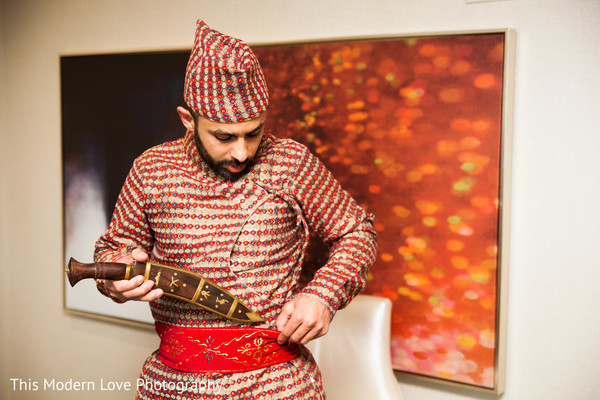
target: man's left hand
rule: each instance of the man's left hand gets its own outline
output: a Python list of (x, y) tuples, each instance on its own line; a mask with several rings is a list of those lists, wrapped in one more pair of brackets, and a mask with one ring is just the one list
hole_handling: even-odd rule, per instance
[(277, 340), (280, 345), (288, 341), (305, 345), (311, 340), (324, 335), (328, 332), (330, 320), (330, 316), (329, 312), (321, 302), (309, 296), (299, 295), (284, 305), (280, 314), (276, 321), (276, 327), (281, 333)]

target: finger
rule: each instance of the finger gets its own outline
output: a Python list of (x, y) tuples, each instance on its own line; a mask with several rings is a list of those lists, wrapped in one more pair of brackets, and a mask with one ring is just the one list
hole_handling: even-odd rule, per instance
[[(287, 322), (283, 328), (278, 338), (278, 342), (280, 345), (292, 340), (292, 337), (300, 327), (302, 324), (302, 319), (296, 316), (292, 316)], [(301, 332), (297, 335), (304, 335), (307, 331)]]
[(111, 281), (109, 280), (105, 281), (105, 287), (110, 290), (121, 293), (132, 290), (140, 286), (144, 282), (144, 278), (142, 275), (138, 275), (129, 280), (125, 280)]
[(294, 332), (293, 328), (287, 329), (288, 325), (285, 326), (287, 327), (283, 329), (277, 339), (278, 344), (282, 345), (289, 341), (290, 339), (290, 337)]
[(287, 303), (289, 304), (284, 305), (281, 312), (276, 321), (276, 326), (277, 330), (282, 331), (290, 318), (292, 314), (293, 310), (293, 306), (291, 303)]
[[(293, 343), (299, 343), (303, 344), (307, 343), (310, 339), (309, 333), (312, 332), (311, 326), (305, 323), (299, 323), (296, 328), (291, 334), (288, 340)], [(304, 338), (307, 338), (305, 343)]]
[(305, 334), (302, 338), (296, 341), (297, 340), (293, 337), (292, 336), (292, 340), (303, 345), (305, 345), (309, 342), (315, 339), (325, 335), (328, 331), (328, 326), (318, 325), (320, 326), (316, 326)]
[(142, 298), (149, 293), (154, 285), (154, 281), (148, 280), (141, 285), (131, 290), (126, 291), (121, 293), (124, 298), (130, 300), (138, 300)]
[(328, 321), (322, 315), (309, 312), (304, 315), (299, 313), (291, 318), (298, 320), (298, 326), (290, 337), (290, 341), (296, 343), (305, 344), (315, 338), (323, 335), (327, 332), (328, 326)]
[(133, 250), (131, 254), (134, 260), (141, 262), (147, 261), (148, 257), (148, 254), (147, 254), (140, 249), (137, 248)]
[(142, 297), (135, 300), (143, 301), (147, 301), (149, 302), (157, 299), (161, 297), (164, 293), (162, 289), (155, 289), (153, 290), (152, 290)]
[(130, 253), (120, 253), (112, 257), (114, 258), (110, 261), (120, 263), (131, 264), (133, 259)]
[(289, 329), (286, 331), (286, 327), (293, 313), (294, 307), (293, 302), (289, 302), (283, 307), (281, 312), (276, 321), (276, 326), (277, 330), (281, 332), (277, 340), (280, 345), (281, 345), (288, 341), (289, 337)]
[(299, 326), (293, 322), (289, 317), (288, 319), (284, 326), (280, 329), (279, 329), (281, 332), (277, 340), (280, 345), (281, 345), (289, 341), (290, 338), (297, 328)]
[(112, 295), (124, 301), (131, 300), (144, 296), (151, 289), (154, 284), (153, 280), (144, 283), (144, 277), (140, 275), (129, 280), (109, 281), (105, 281), (105, 287), (109, 292)]

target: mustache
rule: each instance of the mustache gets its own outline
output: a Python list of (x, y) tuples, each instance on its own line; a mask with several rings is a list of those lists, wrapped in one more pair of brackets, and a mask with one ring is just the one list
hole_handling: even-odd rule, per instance
[(218, 163), (221, 165), (225, 165), (240, 166), (247, 164), (250, 165), (253, 163), (254, 159), (255, 158), (249, 158), (242, 162), (236, 159), (224, 160)]

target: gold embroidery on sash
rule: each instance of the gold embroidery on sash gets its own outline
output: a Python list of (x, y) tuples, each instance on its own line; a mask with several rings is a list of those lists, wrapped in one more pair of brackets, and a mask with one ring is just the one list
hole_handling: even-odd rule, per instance
[[(274, 350), (276, 350), (278, 346), (276, 342), (268, 341), (263, 338), (259, 337), (249, 340), (258, 332), (253, 332), (220, 344), (211, 348), (214, 342), (214, 338), (210, 335), (203, 340), (194, 338), (191, 336), (183, 336), (180, 338), (196, 345), (197, 350), (193, 354), (177, 363), (179, 365), (183, 365), (195, 357), (202, 356), (209, 362), (216, 356), (242, 364), (247, 364), (260, 365), (269, 361), (275, 356)], [(173, 353), (181, 354), (181, 349), (188, 346), (171, 336), (165, 345), (171, 348)], [(248, 341), (245, 345), (236, 348), (235, 352), (244, 354), (246, 361), (242, 360), (232, 352), (230, 346), (235, 342), (243, 342)]]

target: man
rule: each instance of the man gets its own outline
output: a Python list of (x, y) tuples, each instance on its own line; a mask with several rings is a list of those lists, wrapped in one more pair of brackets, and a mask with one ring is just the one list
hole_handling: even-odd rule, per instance
[[(367, 270), (375, 259), (376, 243), (371, 217), (343, 190), (325, 167), (303, 146), (291, 140), (278, 139), (264, 132), (268, 101), (267, 87), (258, 61), (246, 43), (215, 31), (199, 20), (192, 52), (187, 68), (184, 97), (188, 108), (178, 107), (177, 111), (187, 132), (184, 138), (149, 149), (136, 160), (121, 191), (109, 228), (96, 245), (95, 260), (126, 262), (152, 260), (159, 263), (193, 271), (213, 281), (237, 297), (266, 320), (252, 325), (227, 319), (171, 297), (164, 297), (161, 289), (153, 289), (154, 282), (141, 276), (121, 281), (98, 281), (99, 291), (119, 302), (134, 300), (149, 302), (161, 341), (160, 348), (145, 361), (138, 383), (138, 399), (174, 398), (271, 399), (324, 398), (320, 374), (312, 356), (302, 345), (325, 334), (336, 310), (348, 304), (364, 287)], [(330, 246), (329, 260), (303, 289), (298, 287), (302, 261), (311, 229)], [(256, 366), (256, 350), (266, 343), (276, 347), (278, 356), (269, 355)], [(258, 331), (272, 335), (270, 339), (245, 340)], [(197, 361), (206, 364), (199, 369)]]

